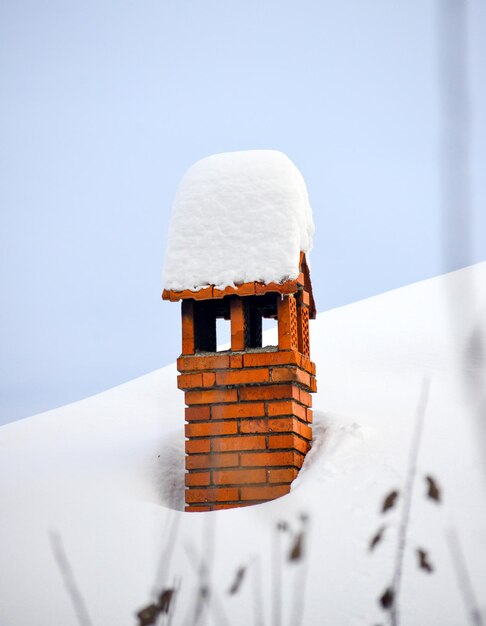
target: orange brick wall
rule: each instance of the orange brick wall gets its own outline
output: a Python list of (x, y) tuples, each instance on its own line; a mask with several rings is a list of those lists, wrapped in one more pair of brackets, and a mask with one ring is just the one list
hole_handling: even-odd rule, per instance
[(186, 409), (186, 511), (206, 511), (265, 502), (288, 493), (310, 447), (312, 436), (312, 392), (316, 392), (315, 365), (296, 349), (296, 332), (289, 324), (287, 336), (290, 349), (275, 351), (258, 351), (205, 356), (201, 355), (181, 356), (178, 360), (178, 387), (185, 391)]

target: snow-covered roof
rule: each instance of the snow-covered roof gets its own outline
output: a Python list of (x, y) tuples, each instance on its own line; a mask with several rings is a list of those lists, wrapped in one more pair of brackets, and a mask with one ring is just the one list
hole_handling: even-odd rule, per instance
[[(480, 357), (474, 349), (486, 335), (486, 262), (320, 314), (314, 325), (313, 357), (326, 392), (314, 394), (314, 442), (289, 495), (265, 504), (209, 513), (184, 513), (184, 397), (175, 386), (175, 364), (76, 403), (0, 427), (0, 555), (0, 624), (10, 626), (42, 625), (80, 626), (63, 583), (78, 593), (79, 604), (97, 626), (135, 624), (134, 612), (158, 600), (162, 589), (177, 583), (169, 621), (175, 626), (184, 625), (199, 593), (200, 563), (209, 563), (211, 604), (205, 609), (222, 623), (243, 626), (252, 622), (253, 601), (259, 606), (252, 582), (260, 580), (261, 622), (268, 625), (275, 610), (274, 573), (278, 566), (280, 624), (297, 624), (296, 607), (303, 611), (299, 624), (341, 626), (389, 623), (389, 613), (382, 611), (378, 599), (391, 582), (403, 509), (404, 486), (410, 478), (409, 451), (414, 441), (415, 416), (424, 374), (431, 382), (414, 484), (410, 492), (410, 520), (399, 599), (400, 626), (473, 624), (474, 594), (484, 608), (486, 514), (481, 402), (486, 386)], [(311, 523), (300, 562), (287, 560), (305, 512)], [(444, 496), (441, 504), (427, 496), (426, 476), (434, 476)], [(383, 499), (393, 489), (401, 490), (395, 508), (381, 514)], [(416, 548), (426, 548), (434, 568), (432, 574), (420, 567)], [(457, 327), (452, 326), (447, 302), (462, 302)], [(462, 573), (465, 566), (472, 599), (464, 603)], [(246, 572), (237, 593), (227, 593), (239, 571)], [(457, 529), (459, 556), (451, 548), (451, 531)], [(381, 540), (371, 552), (370, 541), (384, 524)], [(279, 520), (288, 523), (288, 531), (276, 535)]]
[(300, 251), (306, 253), (311, 249), (314, 226), (306, 186), (302, 176), (290, 159), (282, 152), (271, 150), (256, 150), (217, 154), (198, 161), (185, 174), (176, 193), (165, 256), (164, 283), (167, 290), (181, 291), (187, 289), (195, 291), (212, 284), (220, 288), (255, 281), (269, 283), (296, 279), (299, 274)]

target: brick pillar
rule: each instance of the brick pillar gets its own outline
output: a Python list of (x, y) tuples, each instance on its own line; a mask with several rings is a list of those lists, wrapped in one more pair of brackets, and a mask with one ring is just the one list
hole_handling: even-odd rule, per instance
[(310, 302), (309, 295), (305, 290), (300, 293), (297, 305), (297, 324), (298, 346), (298, 351), (309, 358), (310, 352), (309, 321), (309, 306)]
[(298, 350), (297, 318), (297, 312), (296, 301), (293, 295), (289, 295), (278, 298), (278, 346), (279, 350)]
[(192, 299), (182, 300), (181, 312), (182, 320), (182, 354), (185, 355), (194, 354), (195, 350), (195, 336), (194, 313), (194, 302)]
[(231, 337), (231, 351), (243, 351), (245, 348), (245, 323), (244, 300), (238, 297), (233, 297), (230, 302)]

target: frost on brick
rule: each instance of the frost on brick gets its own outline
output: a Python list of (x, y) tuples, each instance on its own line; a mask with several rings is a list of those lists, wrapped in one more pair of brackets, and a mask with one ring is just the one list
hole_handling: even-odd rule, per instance
[(308, 253), (311, 248), (314, 228), (311, 209), (303, 177), (287, 156), (277, 150), (260, 150), (217, 154), (203, 159), (194, 164), (183, 177), (176, 194), (165, 257), (164, 279), (165, 289), (180, 291), (185, 289), (197, 290), (212, 284), (220, 288), (255, 281), (266, 283), (275, 282), (279, 283), (298, 277), (300, 251)]

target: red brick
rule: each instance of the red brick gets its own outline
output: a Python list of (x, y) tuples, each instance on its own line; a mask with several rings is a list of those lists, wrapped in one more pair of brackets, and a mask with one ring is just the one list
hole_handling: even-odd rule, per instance
[(177, 378), (177, 384), (179, 389), (184, 389), (199, 388), (203, 386), (203, 378), (202, 374), (180, 374)]
[(268, 476), (270, 483), (277, 483), (281, 482), (290, 483), (296, 478), (298, 474), (298, 470), (295, 468), (282, 468), (278, 469), (268, 469)]
[(298, 438), (292, 434), (285, 434), (283, 435), (273, 435), (268, 438), (268, 449), (294, 448), (294, 440)]
[(301, 422), (298, 422), (299, 427), (297, 432), (303, 437), (311, 442), (312, 438), (312, 430), (310, 426)]
[(288, 351), (259, 352), (244, 354), (243, 361), (245, 367), (273, 366), (291, 364), (300, 365), (302, 356), (295, 350), (290, 350)]
[(315, 376), (316, 372), (316, 368), (315, 364), (311, 361), (309, 357), (302, 355), (301, 362), (301, 367), (307, 371), (312, 375)]
[[(291, 417), (286, 417), (284, 418), (276, 418), (268, 419), (268, 418), (248, 420), (241, 420), (239, 429), (241, 433), (261, 433), (284, 432), (295, 432), (301, 435), (301, 426), (305, 426), (296, 419)], [(306, 430), (310, 428), (305, 425)]]
[(256, 417), (265, 416), (265, 411), (264, 402), (258, 403), (233, 404), (221, 405), (215, 405), (211, 407), (211, 415), (213, 419), (230, 419), (235, 418)]
[(291, 401), (283, 401), (279, 402), (268, 402), (267, 411), (269, 416), (284, 415), (294, 415), (298, 417), (304, 421), (307, 421), (306, 413), (306, 409), (302, 406), (295, 402)]
[(243, 387), (238, 390), (240, 401), (257, 400), (262, 400), (291, 399), (299, 399), (299, 391), (298, 387), (291, 384), (281, 384), (279, 385), (266, 385), (250, 387)]
[(190, 407), (185, 407), (185, 417), (186, 421), (201, 420), (206, 420), (210, 418), (210, 406), (194, 406)]
[(316, 376), (311, 376), (311, 391), (315, 393), (316, 391), (317, 393), (317, 381), (315, 377)]
[(231, 355), (230, 358), (230, 367), (233, 368), (242, 368), (243, 366), (243, 356), (242, 354), (238, 354), (236, 355)]
[(241, 298), (232, 298), (230, 304), (231, 334), (231, 351), (240, 351), (245, 349), (245, 319), (243, 301)]
[(205, 453), (210, 451), (210, 439), (202, 439), (200, 440), (190, 440), (185, 442), (185, 449), (187, 454), (201, 453)]
[(230, 402), (236, 402), (238, 398), (236, 389), (207, 389), (209, 390), (195, 391), (187, 391), (185, 394), (185, 400), (187, 405), (202, 404), (208, 404)]
[(310, 375), (306, 372), (297, 367), (278, 367), (272, 369), (272, 382), (296, 382), (306, 386), (310, 389)]
[(284, 435), (272, 435), (269, 437), (269, 441), (268, 445), (269, 449), (279, 449), (286, 448), (295, 449), (305, 454), (307, 453), (310, 448), (308, 441), (302, 439), (295, 435), (291, 434)]
[(185, 507), (185, 511), (188, 512), (202, 512), (211, 511), (211, 506), (204, 506), (190, 505), (186, 505)]
[(309, 421), (308, 418), (308, 411), (311, 409), (308, 409), (299, 404), (293, 402), (294, 406), (294, 413), (292, 413), (300, 419), (305, 421)]
[(297, 431), (297, 425), (298, 421), (291, 417), (283, 417), (281, 418), (273, 418), (268, 420), (269, 424), (269, 428), (271, 432), (290, 432)]
[(216, 378), (216, 374), (213, 372), (203, 372), (202, 374), (202, 378), (203, 386), (206, 387), (211, 387), (215, 385)]
[(245, 506), (252, 506), (252, 504), (260, 504), (262, 500), (252, 500), (248, 501), (243, 502), (236, 502), (229, 504), (213, 504), (211, 508), (214, 511), (220, 511), (224, 509), (240, 509)]
[(299, 389), (299, 401), (303, 404), (304, 404), (308, 407), (312, 407), (312, 396), (306, 391), (302, 389)]
[(238, 437), (228, 437), (216, 438), (212, 440), (212, 447), (213, 451), (217, 452), (249, 450), (256, 450), (265, 449), (266, 445), (266, 440), (264, 436), (240, 436)]
[(205, 486), (210, 484), (210, 480), (211, 476), (209, 470), (204, 472), (193, 472), (185, 474), (185, 482), (186, 486)]
[(268, 420), (269, 428), (269, 432), (294, 432), (309, 440), (312, 439), (312, 430), (308, 425), (295, 418), (289, 417), (282, 418), (273, 418)]
[(303, 457), (295, 451), (289, 450), (290, 451), (276, 452), (257, 452), (251, 453), (249, 452), (240, 454), (240, 463), (242, 467), (254, 467), (259, 466), (263, 467), (272, 466), (290, 466), (301, 467), (303, 462)]
[(239, 508), (249, 506), (256, 503), (253, 501), (251, 502), (241, 502), (229, 504), (215, 504), (212, 506), (212, 510), (216, 511), (217, 510), (223, 510), (228, 509)]
[(229, 355), (224, 355), (206, 356), (201, 356), (197, 355), (191, 356), (182, 356), (177, 359), (177, 369), (181, 372), (185, 372), (216, 369), (225, 369), (229, 368)]
[(235, 453), (217, 454), (213, 453), (211, 454), (199, 454), (186, 456), (186, 469), (190, 470), (197, 469), (211, 468), (230, 467), (238, 467), (239, 463), (239, 455)]
[(213, 480), (215, 484), (243, 484), (262, 483), (266, 482), (266, 470), (262, 468), (261, 469), (227, 470), (213, 472)]
[(239, 429), (241, 433), (251, 434), (252, 433), (264, 433), (268, 432), (269, 425), (268, 424), (268, 419), (255, 419), (251, 420), (241, 420)]
[(306, 411), (306, 420), (308, 423), (312, 423), (313, 421), (313, 413), (311, 409), (307, 408)]
[(190, 424), (186, 424), (185, 429), (185, 433), (186, 437), (208, 437), (222, 435), (227, 435), (236, 434), (238, 430), (236, 421), (223, 421), (225, 422), (196, 423)]
[(216, 373), (216, 380), (218, 385), (235, 385), (256, 383), (269, 382), (270, 376), (268, 368), (261, 368), (259, 369), (237, 370), (221, 371)]
[(264, 485), (266, 486), (244, 487), (241, 488), (241, 500), (269, 500), (277, 498), (289, 493), (290, 489), (290, 485)]
[(185, 492), (187, 504), (198, 502), (198, 503), (209, 502), (233, 501), (239, 499), (239, 489), (237, 488), (217, 487), (219, 488), (197, 489), (189, 489)]

